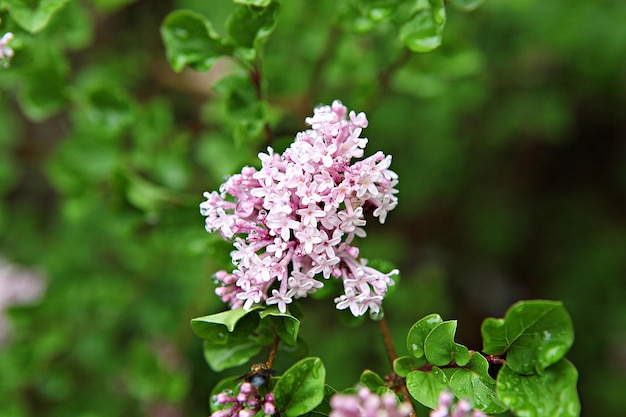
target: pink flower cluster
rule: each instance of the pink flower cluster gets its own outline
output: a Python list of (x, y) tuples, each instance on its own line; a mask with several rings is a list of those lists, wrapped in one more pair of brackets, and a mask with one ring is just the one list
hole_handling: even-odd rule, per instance
[(0, 60), (7, 58), (7, 59), (12, 57), (14, 55), (14, 51), (8, 46), (8, 44), (14, 37), (14, 35), (10, 32), (6, 32), (0, 39)]
[(43, 276), (39, 273), (35, 271), (22, 268), (0, 257), (0, 346), (7, 343), (9, 340), (12, 328), (8, 318), (4, 310), (14, 306), (29, 304), (37, 302), (44, 294), (46, 286)]
[(213, 402), (217, 405), (230, 405), (230, 407), (218, 410), (211, 414), (211, 417), (250, 417), (255, 416), (262, 408), (264, 415), (269, 416), (274, 415), (276, 411), (274, 400), (274, 394), (271, 392), (267, 393), (262, 399), (255, 386), (248, 382), (243, 382), (239, 388), (239, 393), (235, 395), (232, 391), (227, 390), (218, 394), (213, 398)]
[(405, 417), (409, 415), (411, 411), (411, 406), (406, 403), (398, 404), (396, 396), (390, 393), (386, 393), (381, 396), (371, 392), (366, 387), (361, 387), (356, 395), (349, 395), (335, 394), (331, 399), (330, 403), (332, 410), (328, 417)]
[(260, 152), (261, 168), (244, 167), (240, 174), (233, 175), (220, 187), (219, 192), (204, 193), (206, 200), (200, 204), (200, 213), (206, 217), (206, 231), (219, 231), (227, 239), (234, 238), (234, 248), (231, 257), (236, 269), (231, 273), (219, 271), (215, 276), (220, 285), (215, 292), (233, 308), (249, 308), (256, 303), (276, 304), (282, 313), (294, 299), (305, 297), (323, 286), (323, 282), (315, 278), (320, 275), (325, 279), (335, 278), (343, 280), (344, 294), (334, 300), (338, 309), (348, 309), (357, 317), (368, 311), (378, 314), (384, 296), (396, 270), (386, 274), (367, 266), (366, 261), (358, 259), (359, 249), (352, 244), (354, 237), (365, 237), (366, 214), (371, 214), (384, 224), (388, 212), (397, 206), (397, 175), (389, 169), (391, 157), (378, 152), (367, 158), (352, 163), (353, 158), (362, 158), (368, 140), (359, 136), (368, 123), (365, 113), (348, 112), (346, 107), (336, 100), (329, 106), (316, 107), (313, 117), (305, 118), (311, 129), (298, 133), (293, 143), (279, 156), (270, 147), (266, 154)]
[(440, 394), (437, 408), (430, 412), (430, 417), (487, 417), (481, 410), (474, 410), (470, 403), (465, 398), (454, 402), (454, 395), (447, 391), (445, 391)]

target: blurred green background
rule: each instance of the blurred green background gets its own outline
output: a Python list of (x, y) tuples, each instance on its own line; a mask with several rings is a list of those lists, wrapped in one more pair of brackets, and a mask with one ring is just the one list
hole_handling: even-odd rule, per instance
[[(459, 321), (458, 341), (474, 349), (481, 349), (480, 324), (486, 316), (501, 316), (514, 301), (531, 298), (562, 299), (574, 322), (577, 340), (568, 357), (579, 368), (583, 415), (622, 415), (626, 409), (621, 393), (626, 385), (626, 172), (626, 8), (621, 0), (543, 2), (536, 0), (488, 1), (470, 14), (449, 6), (442, 48), (427, 54), (404, 53), (393, 24), (379, 23), (366, 33), (348, 1), (285, 0), (263, 59), (276, 149), (283, 150), (315, 105), (339, 98), (351, 109), (368, 112), (369, 155), (379, 149), (394, 156), (392, 167), (400, 176), (400, 204), (383, 226), (370, 224), (361, 254), (394, 262), (402, 273), (399, 289), (387, 301), (386, 312), (400, 354), (404, 354), (404, 337), (412, 323), (431, 311)], [(213, 292), (212, 273), (228, 265), (229, 245), (206, 233), (198, 209), (204, 191), (216, 189), (224, 178), (253, 160), (266, 144), (237, 135), (237, 115), (212, 85), (235, 66), (222, 60), (208, 73), (170, 71), (158, 30), (168, 12), (185, 6), (206, 14), (220, 33), (233, 2), (193, 0), (163, 1), (93, 0), (62, 2), (45, 27), (30, 35), (6, 11), (16, 1), (0, 1), (0, 32), (13, 31), (15, 58), (0, 74), (0, 255), (27, 268), (39, 268), (47, 277), (47, 291), (40, 303), (8, 309), (14, 328), (9, 342), (0, 347), (0, 416), (131, 416), (176, 417), (208, 414), (208, 392), (226, 374), (216, 374), (203, 363), (200, 341), (192, 334), (189, 319), (224, 309)], [(341, 389), (353, 385), (365, 367), (385, 375), (389, 370), (374, 324), (346, 328), (328, 300), (305, 300), (302, 330), (313, 354), (325, 360), (329, 383)], [(283, 371), (291, 359), (279, 353), (277, 369)], [(227, 374), (245, 373), (244, 366)]]

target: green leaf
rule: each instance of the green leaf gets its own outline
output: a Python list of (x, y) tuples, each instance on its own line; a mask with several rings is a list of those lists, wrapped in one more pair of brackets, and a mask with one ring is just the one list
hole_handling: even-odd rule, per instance
[(274, 388), (275, 400), (277, 410), (288, 417), (294, 417), (302, 415), (311, 411), (317, 407), (324, 398), (325, 386), (325, 369), (322, 362), (319, 358), (305, 358), (295, 364), (284, 373), (277, 382)]
[(275, 306), (271, 306), (266, 308), (259, 312), (259, 315), (262, 321), (267, 318), (272, 319), (272, 323), (276, 329), (278, 336), (286, 343), (291, 346), (295, 345), (297, 340), (300, 327), (300, 321), (288, 312), (283, 313)]
[(442, 41), (442, 34), (446, 19), (446, 14), (443, 0), (417, 0), (415, 8), (416, 12), (412, 19), (401, 26), (399, 34), (401, 40), (408, 48), (415, 52), (428, 52), (433, 50), (440, 46)]
[(474, 406), (489, 414), (496, 414), (504, 412), (508, 409), (498, 398), (496, 394), (496, 381), (488, 374), (489, 365), (486, 359), (479, 353), (474, 353), (465, 367), (455, 372), (450, 378), (450, 386), (457, 397), (469, 399)]
[(426, 360), (423, 358), (417, 358), (410, 356), (403, 356), (398, 358), (394, 361), (393, 366), (394, 372), (401, 377), (407, 377), (408, 373), (426, 364)]
[(532, 300), (519, 302), (511, 307), (506, 313), (504, 319), (489, 318), (484, 321), (481, 329), (484, 346), (483, 351), (488, 354), (500, 355), (506, 352), (506, 360), (509, 367), (517, 373), (528, 375), (539, 372), (562, 359), (573, 343), (574, 336), (572, 322), (561, 302), (555, 301)]
[(228, 408), (232, 406), (230, 403), (226, 404), (218, 404), (214, 401), (214, 397), (218, 394), (226, 390), (229, 390), (233, 392), (237, 391), (237, 387), (241, 382), (241, 376), (231, 376), (220, 381), (215, 385), (211, 391), (210, 396), (211, 399), (210, 404), (210, 409), (212, 413), (221, 409)]
[(363, 371), (359, 379), (360, 383), (367, 387), (370, 391), (375, 392), (379, 388), (385, 386), (385, 381), (378, 374), (368, 369)]
[(214, 371), (220, 372), (226, 369), (244, 364), (249, 361), (260, 352), (263, 346), (258, 344), (254, 341), (230, 343), (225, 345), (211, 343), (210, 341), (205, 340), (203, 344), (205, 360)]
[(255, 60), (263, 45), (267, 40), (273, 31), (276, 25), (276, 18), (279, 6), (277, 2), (272, 2), (266, 7), (257, 7), (246, 5), (239, 5), (233, 12), (226, 23), (226, 29), (231, 41), (240, 51), (239, 55), (247, 61), (251, 62)]
[(427, 372), (423, 371), (412, 371), (407, 375), (406, 380), (407, 389), (412, 397), (422, 404), (430, 408), (436, 408), (438, 401), (439, 394), (443, 391), (448, 388), (448, 382), (446, 376), (442, 370), (436, 366), (432, 368), (432, 370)]
[(454, 342), (454, 337), (456, 332), (457, 324), (456, 319), (438, 324), (428, 335), (425, 340), (424, 349), (426, 358), (432, 365), (443, 366), (453, 362), (460, 366), (466, 365), (469, 360), (469, 350), (464, 346)]
[(48, 23), (53, 15), (62, 9), (70, 0), (5, 0), (4, 4), (9, 10), (12, 19), (21, 27), (28, 32), (35, 33), (43, 29)]
[(146, 180), (138, 175), (131, 173), (127, 174), (128, 183), (125, 191), (126, 197), (132, 205), (148, 213), (153, 213), (157, 212), (163, 203), (173, 199), (173, 195), (170, 190)]
[(443, 322), (442, 318), (437, 314), (431, 314), (421, 319), (412, 326), (408, 333), (406, 343), (409, 353), (416, 358), (420, 358), (424, 356), (424, 343), (426, 338), (431, 331), (433, 329), (439, 324)]
[(331, 414), (332, 408), (330, 404), (330, 401), (333, 395), (334, 395), (338, 392), (334, 388), (328, 385), (325, 385), (324, 390), (324, 395), (323, 399), (318, 406), (309, 412), (303, 415), (303, 417), (314, 417), (327, 416)]
[(451, 0), (451, 3), (456, 7), (464, 11), (472, 11), (478, 8), (485, 1), (483, 0)]
[(231, 50), (214, 30), (210, 22), (202, 15), (189, 10), (178, 10), (169, 14), (165, 19), (161, 27), (161, 35), (165, 45), (167, 58), (174, 71), (180, 72), (186, 65), (198, 71), (206, 71), (210, 69), (218, 57), (229, 54)]
[(580, 415), (580, 403), (576, 388), (578, 373), (575, 367), (566, 359), (562, 360), (547, 368), (542, 375), (522, 376), (508, 366), (504, 366), (499, 373), (497, 380), (497, 393), (502, 402), (512, 410), (517, 416), (536, 417), (575, 417)]
[[(213, 344), (226, 344), (231, 338), (230, 333), (234, 333), (236, 328), (240, 331), (250, 333), (258, 326), (259, 320), (258, 314), (253, 312), (261, 308), (260, 306), (254, 306), (247, 310), (240, 308), (192, 319), (191, 324), (192, 328), (197, 335)], [(243, 326), (238, 326), (238, 323), (243, 323)]]
[[(20, 83), (22, 87), (19, 91), (18, 98), (21, 107), (28, 117), (35, 121), (41, 121), (53, 115), (62, 109), (66, 102), (67, 95), (66, 78), (68, 71), (68, 64), (65, 57), (59, 51), (51, 45), (34, 45), (35, 50), (28, 50), (28, 54), (21, 57), (27, 59), (28, 63), (23, 70), (24, 80)], [(17, 58), (15, 64), (17, 65)]]

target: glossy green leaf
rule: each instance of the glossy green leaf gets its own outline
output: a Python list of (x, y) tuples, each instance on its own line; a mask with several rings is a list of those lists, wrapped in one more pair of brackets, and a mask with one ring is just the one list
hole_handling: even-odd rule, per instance
[(517, 373), (508, 366), (502, 368), (497, 378), (497, 393), (502, 402), (512, 410), (517, 416), (538, 417), (575, 417), (580, 415), (580, 403), (576, 388), (578, 373), (575, 367), (566, 359), (562, 360), (547, 368), (542, 375), (523, 376)]
[(291, 346), (295, 345), (297, 340), (301, 322), (288, 311), (284, 313), (280, 312), (276, 306), (272, 306), (264, 309), (259, 312), (259, 315), (262, 320), (271, 319), (278, 336), (286, 343)]
[(442, 34), (446, 19), (446, 14), (443, 0), (417, 0), (415, 8), (416, 12), (412, 19), (402, 25), (399, 34), (401, 40), (408, 48), (415, 52), (428, 52), (440, 46), (442, 41)]
[(161, 27), (161, 35), (165, 45), (167, 58), (174, 71), (180, 72), (186, 65), (198, 71), (206, 71), (210, 69), (218, 57), (230, 53), (230, 49), (214, 30), (210, 22), (202, 15), (189, 10), (178, 10), (169, 14), (165, 19)]
[(54, 14), (61, 10), (70, 0), (4, 0), (4, 4), (9, 10), (12, 19), (25, 30), (34, 33), (38, 32), (46, 26)]
[(451, 3), (456, 7), (462, 10), (467, 11), (472, 11), (478, 8), (485, 1), (483, 0), (451, 0)]
[(315, 409), (322, 401), (324, 397), (325, 387), (325, 368), (320, 358), (305, 358), (295, 364), (284, 373), (277, 382), (274, 388), (275, 402), (278, 411), (288, 417), (294, 417), (302, 415)]
[(456, 332), (457, 324), (456, 319), (438, 324), (428, 335), (425, 340), (424, 349), (426, 358), (431, 364), (439, 366), (447, 365), (451, 363), (455, 363), (460, 366), (464, 366), (469, 360), (469, 350), (464, 346), (454, 342), (454, 337)]
[(276, 18), (279, 7), (277, 2), (272, 2), (266, 7), (257, 7), (245, 5), (239, 5), (233, 12), (226, 23), (226, 27), (229, 38), (236, 47), (241, 50), (240, 56), (250, 62), (254, 61), (260, 50), (273, 31), (276, 25)]
[(437, 314), (431, 314), (421, 319), (412, 326), (408, 333), (406, 343), (409, 353), (416, 358), (420, 358), (424, 356), (424, 343), (426, 338), (431, 331), (433, 329), (439, 324), (443, 322), (442, 318)]
[(250, 361), (253, 357), (259, 353), (263, 346), (260, 345), (253, 341), (223, 344), (216, 344), (206, 340), (203, 343), (205, 359), (211, 368), (216, 372), (220, 372), (226, 369), (244, 364)]
[(394, 361), (393, 366), (394, 372), (401, 377), (407, 377), (408, 373), (426, 364), (426, 360), (423, 358), (416, 358), (412, 356), (403, 356), (398, 358)]
[(449, 379), (451, 388), (457, 397), (469, 399), (473, 405), (488, 414), (496, 414), (504, 412), (507, 408), (498, 398), (496, 394), (496, 381), (488, 374), (489, 365), (485, 357), (478, 353), (474, 353), (465, 367), (457, 370)]
[(322, 400), (319, 405), (309, 412), (303, 415), (303, 417), (316, 417), (329, 416), (332, 410), (330, 403), (331, 397), (337, 393), (337, 392), (334, 388), (328, 385), (325, 385), (324, 390), (324, 396)]
[(199, 337), (209, 341), (210, 343), (219, 344), (225, 344), (229, 339), (229, 333), (233, 333), (239, 322), (246, 322), (241, 330), (245, 331), (250, 330), (250, 333), (259, 324), (259, 315), (253, 311), (260, 309), (260, 306), (254, 306), (247, 310), (240, 308), (226, 311), (215, 314), (205, 316), (192, 319), (191, 324), (193, 330)]
[(431, 371), (413, 371), (408, 374), (406, 378), (406, 383), (408, 391), (413, 398), (422, 404), (430, 408), (436, 408), (438, 401), (439, 394), (443, 391), (448, 388), (448, 381), (444, 372), (439, 368), (435, 366)]
[(382, 377), (373, 371), (368, 369), (363, 371), (360, 377), (359, 382), (368, 388), (370, 391), (375, 392), (380, 387), (385, 386), (385, 382)]
[(574, 335), (571, 320), (561, 302), (553, 301), (533, 300), (519, 302), (511, 307), (506, 313), (504, 319), (489, 318), (484, 321), (481, 329), (484, 346), (483, 351), (488, 354), (500, 355), (506, 352), (506, 360), (509, 367), (516, 372), (527, 375), (539, 372), (562, 359), (573, 343)]

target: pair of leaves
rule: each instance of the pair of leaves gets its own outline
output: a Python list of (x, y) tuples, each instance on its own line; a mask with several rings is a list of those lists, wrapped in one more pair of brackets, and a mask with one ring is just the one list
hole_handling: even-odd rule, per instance
[(296, 346), (300, 323), (298, 319), (287, 312), (282, 314), (275, 306), (265, 308), (254, 306), (248, 310), (241, 308), (192, 319), (191, 325), (195, 333), (204, 340), (204, 350), (205, 358), (212, 369), (218, 372), (228, 368), (244, 364), (254, 357), (263, 347), (273, 343), (275, 334), (285, 343), (290, 346)]
[(497, 387), (498, 397), (512, 410), (518, 415), (537, 416), (577, 416), (580, 411), (580, 404), (576, 390), (577, 372), (574, 366), (563, 358), (573, 343), (574, 335), (570, 317), (560, 302), (535, 300), (517, 303), (505, 315), (503, 319), (486, 319), (481, 328), (485, 353), (496, 355), (506, 354), (506, 364), (500, 371), (497, 378)]
[(173, 69), (179, 73), (186, 65), (198, 71), (208, 71), (220, 56), (235, 55), (244, 62), (251, 63), (255, 61), (260, 51), (275, 27), (278, 8), (278, 2), (257, 0), (256, 1), (238, 1), (238, 5), (226, 22), (227, 37), (223, 38), (215, 30), (211, 22), (204, 16), (190, 10), (178, 10), (171, 13), (165, 19), (161, 28), (161, 33), (166, 49), (166, 55)]
[(444, 390), (451, 389), (457, 396), (471, 399), (475, 406), (489, 413), (496, 413), (504, 411), (505, 407), (497, 398), (495, 392), (496, 381), (488, 375), (488, 361), (481, 355), (475, 352), (471, 352), (464, 346), (454, 341), (457, 325), (456, 320), (444, 321), (437, 313), (425, 317), (413, 325), (408, 334), (406, 344), (411, 356), (398, 358), (394, 364), (394, 369), (398, 375), (406, 377), (407, 387), (411, 395), (421, 403), (431, 408), (435, 408), (437, 404), (439, 395)]

